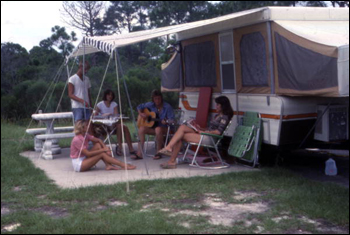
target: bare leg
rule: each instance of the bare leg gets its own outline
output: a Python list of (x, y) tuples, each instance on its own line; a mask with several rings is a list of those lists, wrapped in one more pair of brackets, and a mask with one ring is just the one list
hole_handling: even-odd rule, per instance
[[(173, 147), (172, 154), (168, 162), (168, 165), (176, 165), (176, 158), (178, 157), (178, 153), (180, 152), (182, 146), (182, 142), (184, 142), (180, 139), (178, 142), (177, 141)], [(186, 142), (199, 143), (201, 136), (197, 133), (188, 133), (183, 136), (183, 140), (186, 141)]]
[(145, 127), (140, 127), (138, 131), (139, 140), (138, 145), (138, 150), (137, 154), (138, 156), (142, 156), (142, 149), (144, 148), (145, 136), (146, 132), (145, 134), (146, 130), (145, 132)]
[(135, 151), (132, 144), (132, 141), (130, 132), (127, 126), (124, 126), (124, 130), (127, 146), (128, 144), (129, 152), (133, 152)]
[[(83, 165), (85, 162), (86, 160), (86, 168), (84, 165), (84, 170), (88, 170), (100, 160), (101, 160), (105, 163), (106, 167), (106, 170), (117, 170), (119, 169), (115, 167), (112, 165), (116, 165), (122, 167), (124, 170), (127, 166), (127, 169), (132, 170), (136, 168), (135, 166), (131, 165), (127, 165), (124, 163), (120, 161), (105, 153), (104, 153), (88, 158), (83, 161), (82, 168), (83, 170)], [(99, 144), (95, 144), (93, 148), (92, 147), (92, 151), (98, 150), (104, 147)], [(90, 159), (94, 159), (95, 160), (90, 160)], [(92, 165), (90, 164), (95, 163)]]
[(104, 153), (103, 153), (96, 156), (85, 159), (82, 163), (81, 167), (81, 171), (85, 171), (89, 170), (93, 166), (100, 160), (102, 159), (106, 164), (106, 170), (120, 170), (112, 165), (115, 165), (119, 166), (123, 169), (127, 168), (129, 170), (137, 169), (135, 168), (137, 167), (129, 164), (126, 164), (118, 160), (111, 157)]
[(172, 154), (168, 162), (169, 165), (175, 165), (176, 163), (176, 158), (178, 157), (178, 153), (180, 152), (182, 145), (182, 140), (181, 140), (177, 142), (173, 148)]
[(167, 150), (171, 152), (177, 143), (178, 142), (184, 138), (185, 134), (190, 134), (190, 133), (198, 135), (193, 129), (184, 125), (181, 125), (174, 135), (169, 143), (165, 148)]
[(101, 154), (96, 156), (84, 159), (82, 163), (80, 171), (82, 172), (85, 171), (92, 169), (90, 168), (97, 164), (97, 162), (101, 160), (102, 158)]
[[(130, 132), (127, 126), (124, 125), (123, 127), (124, 129), (124, 134), (125, 140), (128, 146), (129, 150), (129, 152), (133, 152), (135, 151), (132, 145), (132, 141)], [(120, 123), (117, 127), (116, 132), (118, 143), (119, 148), (122, 149), (122, 129)]]
[[(125, 164), (125, 163), (113, 158), (114, 157), (111, 157), (106, 154), (102, 154), (102, 157), (104, 161), (105, 162), (111, 165), (115, 165), (119, 166), (124, 169), (127, 168), (129, 170), (137, 169), (135, 168), (137, 167), (129, 164)], [(107, 167), (109, 166), (106, 166), (107, 171), (108, 170)]]
[(138, 144), (138, 149), (137, 154), (138, 156), (142, 156), (142, 149), (144, 149), (145, 137), (146, 134), (155, 135), (155, 130), (151, 128), (145, 127), (140, 127), (138, 133), (140, 141)]
[(121, 126), (119, 123), (116, 128), (116, 133), (118, 145), (118, 150), (121, 151), (122, 145), (122, 133)]
[(167, 132), (167, 128), (161, 127), (157, 127), (155, 130), (157, 145), (157, 152), (161, 149), (163, 148), (164, 142), (164, 136)]
[[(92, 151), (94, 151), (104, 148), (105, 146), (98, 143), (96, 143), (91, 150)], [(101, 160), (105, 163), (106, 167), (106, 168), (111, 167), (111, 165), (105, 161), (104, 160), (102, 157)], [(110, 153), (107, 154), (106, 152), (106, 154), (111, 157), (112, 157), (112, 154)]]

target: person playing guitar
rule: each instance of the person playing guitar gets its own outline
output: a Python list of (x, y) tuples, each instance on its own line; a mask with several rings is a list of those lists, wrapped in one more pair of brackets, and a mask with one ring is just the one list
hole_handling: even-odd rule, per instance
[[(167, 132), (167, 123), (168, 123), (175, 119), (173, 108), (168, 103), (163, 101), (162, 93), (158, 90), (152, 90), (152, 101), (144, 104), (140, 104), (137, 108), (139, 115), (138, 120), (138, 124), (139, 128), (138, 133), (140, 140), (137, 153), (133, 159), (135, 160), (143, 158), (141, 149), (145, 148), (144, 147), (145, 137), (146, 134), (151, 135), (156, 135), (156, 140), (157, 152), (163, 147), (164, 143), (164, 136)], [(153, 158), (153, 159), (158, 160), (163, 156), (157, 153)]]

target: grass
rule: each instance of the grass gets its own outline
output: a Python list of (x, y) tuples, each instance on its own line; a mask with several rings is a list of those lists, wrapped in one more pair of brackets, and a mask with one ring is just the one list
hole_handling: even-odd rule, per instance
[[(6, 226), (13, 224), (20, 224), (14, 233), (141, 233), (145, 234), (174, 233), (178, 234), (199, 233), (295, 233), (301, 232), (320, 233), (333, 233), (348, 232), (349, 220), (349, 189), (330, 183), (323, 183), (307, 180), (285, 170), (276, 168), (268, 168), (255, 172), (232, 173), (209, 177), (200, 177), (176, 179), (130, 182), (130, 193), (126, 194), (126, 185), (122, 183), (109, 186), (99, 186), (76, 189), (60, 189), (40, 170), (35, 168), (31, 161), (19, 156), (19, 152), (33, 147), (33, 139), (26, 135), (21, 148), (17, 150), (18, 140), (22, 138), (25, 128), (1, 121), (1, 204), (2, 210), (1, 223), (2, 233), (7, 233)], [(229, 227), (210, 223), (210, 215), (199, 213), (208, 212), (213, 213), (220, 210), (204, 203), (209, 194), (214, 195), (227, 206), (252, 205), (258, 203), (265, 205), (268, 209), (262, 213), (242, 213)], [(239, 199), (234, 196), (238, 193), (253, 193), (258, 196)], [(186, 211), (191, 211), (200, 215), (180, 214)], [(316, 221), (319, 225), (305, 221), (301, 218)], [(115, 202), (124, 202), (126, 205), (114, 206)], [(280, 222), (276, 222), (279, 218), (283, 218)]]

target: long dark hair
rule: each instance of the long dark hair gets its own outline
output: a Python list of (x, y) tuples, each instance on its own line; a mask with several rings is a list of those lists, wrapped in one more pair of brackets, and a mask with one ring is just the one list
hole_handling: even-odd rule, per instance
[(223, 114), (228, 116), (230, 120), (231, 118), (232, 120), (232, 118), (234, 114), (234, 112), (229, 99), (225, 96), (222, 96), (215, 98), (215, 101), (216, 103), (221, 105), (222, 112)]
[(109, 89), (108, 89), (104, 91), (103, 97), (103, 101), (107, 101), (107, 95), (112, 94), (112, 102), (115, 98), (115, 95), (113, 91)]

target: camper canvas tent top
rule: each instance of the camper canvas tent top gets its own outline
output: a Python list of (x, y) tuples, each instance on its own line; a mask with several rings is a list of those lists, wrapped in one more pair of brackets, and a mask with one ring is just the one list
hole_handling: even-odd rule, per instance
[[(198, 89), (203, 86), (211, 86), (214, 92), (212, 99), (222, 94), (228, 96), (236, 111), (235, 114), (241, 115), (246, 111), (252, 111), (259, 112), (263, 119), (264, 143), (278, 146), (301, 141), (313, 125), (317, 117), (317, 106), (323, 104), (344, 104), (348, 107), (349, 84), (349, 9), (344, 8), (266, 7), (236, 13), (212, 19), (125, 34), (96, 37), (85, 37), (70, 57), (102, 51), (110, 53), (116, 48), (175, 33), (177, 41), (182, 48), (179, 52), (175, 52), (173, 58), (162, 67), (162, 91), (180, 91), (180, 106), (185, 112), (185, 118), (195, 116), (198, 99)], [(235, 125), (233, 125), (229, 133), (232, 133)], [(212, 108), (216, 105), (212, 101)]]
[[(231, 14), (212, 19), (148, 30), (125, 34), (91, 37), (85, 37), (70, 57), (102, 51), (110, 53), (116, 48), (175, 33), (178, 41), (182, 41), (234, 29), (234, 46), (235, 50), (237, 91), (245, 93), (274, 93), (282, 95), (305, 95), (328, 96), (349, 96), (348, 77), (349, 9), (339, 8), (303, 8), (281, 7), (265, 7)], [(241, 54), (236, 48), (244, 46), (249, 47), (252, 40), (257, 40), (253, 37), (263, 37), (265, 48), (260, 48), (258, 44), (249, 49), (265, 50), (262, 60), (266, 65), (264, 69), (260, 64), (255, 65), (251, 63), (250, 57), (241, 58)], [(180, 76), (164, 76), (164, 89), (181, 90), (182, 81), (173, 82), (184, 79)], [(271, 32), (272, 48), (268, 46), (268, 38)], [(269, 71), (270, 63), (274, 63), (274, 71)], [(273, 53), (275, 61), (271, 62), (269, 53)], [(288, 60), (284, 59), (288, 53)], [(174, 84), (179, 87), (170, 87)], [(265, 22), (271, 22), (268, 26)], [(263, 78), (259, 77), (262, 72)], [(309, 62), (307, 67), (305, 61)], [(260, 67), (258, 72), (256, 66)]]
[[(186, 55), (186, 49), (191, 50), (191, 45), (200, 47), (201, 42), (206, 49), (210, 46), (208, 42), (212, 43), (215, 53), (210, 55), (211, 51), (206, 52), (202, 50), (202, 56), (206, 58), (212, 57), (214, 61), (200, 62), (208, 64), (202, 67), (207, 69), (208, 65), (216, 63), (216, 84), (214, 79), (208, 85), (214, 87), (214, 91), (219, 92), (226, 90), (233, 90), (240, 93), (259, 94), (272, 94), (296, 96), (311, 96), (340, 97), (349, 95), (348, 63), (349, 43), (349, 9), (321, 8), (302, 8), (268, 7), (256, 12), (252, 12), (229, 19), (222, 22), (217, 22), (177, 33), (177, 40), (181, 42), (184, 52), (182, 56), (184, 71), (183, 77), (170, 76), (174, 73), (171, 63), (164, 65), (164, 79), (162, 83), (164, 90), (195, 91), (191, 81), (193, 76), (199, 77), (203, 74), (194, 74), (185, 68), (198, 66), (193, 57)], [(230, 75), (235, 77), (235, 84), (228, 83), (224, 78), (220, 78), (220, 70), (225, 70), (222, 66), (230, 61), (235, 65)], [(232, 33), (232, 45), (222, 47), (225, 39), (229, 37)], [(173, 60), (175, 65), (181, 58), (175, 54)], [(228, 55), (229, 51), (233, 51), (234, 55)], [(174, 83), (177, 87), (172, 86)]]

